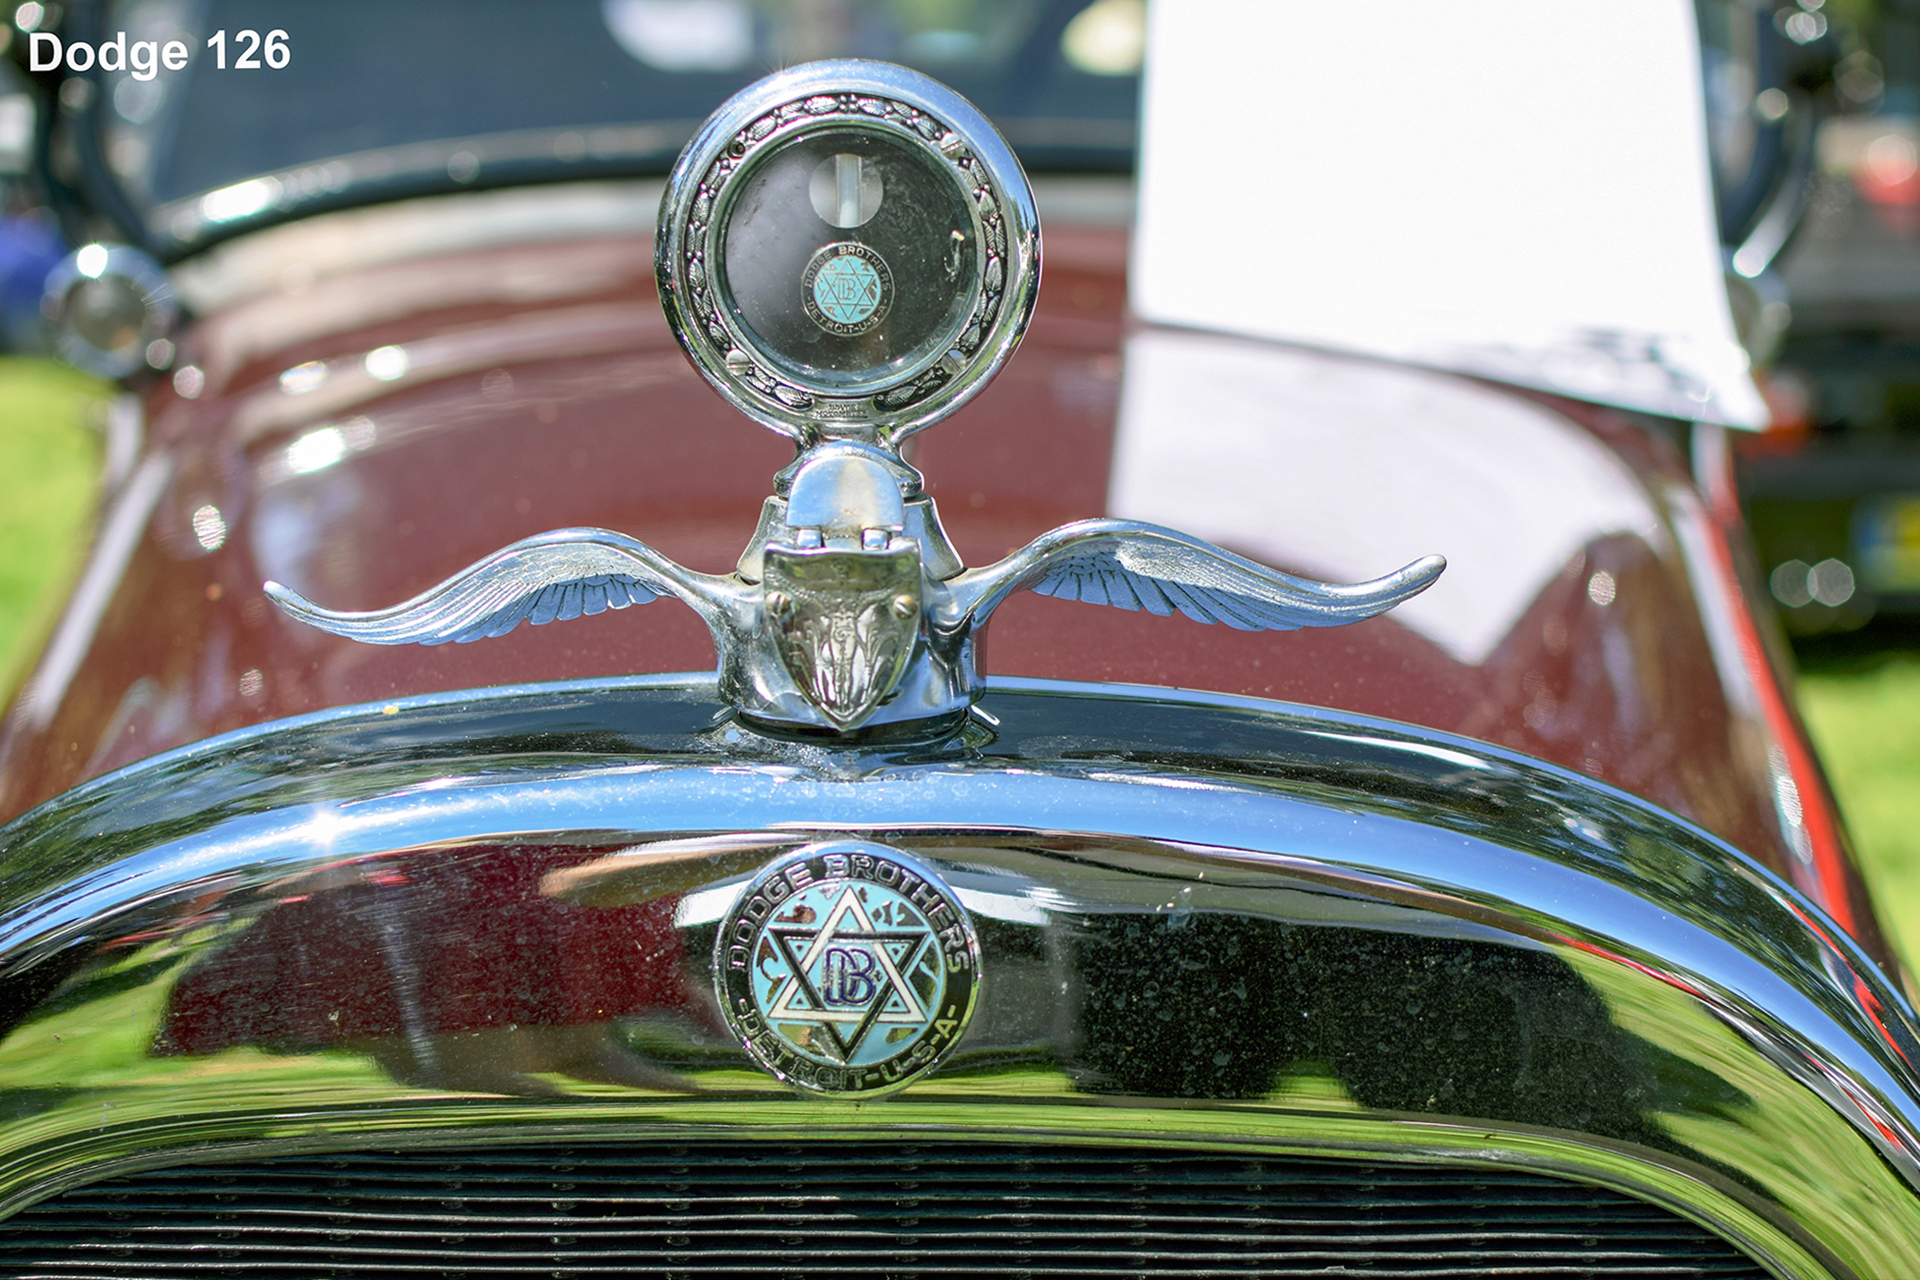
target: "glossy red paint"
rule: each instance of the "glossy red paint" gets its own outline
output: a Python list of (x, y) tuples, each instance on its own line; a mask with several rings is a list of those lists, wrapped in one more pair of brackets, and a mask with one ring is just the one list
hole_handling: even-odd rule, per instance
[[(613, 527), (703, 571), (730, 569), (791, 446), (733, 412), (696, 376), (669, 336), (652, 284), (649, 242), (636, 238), (517, 245), (351, 271), (235, 304), (184, 333), (180, 358), (207, 372), (206, 390), (190, 402), (163, 384), (147, 393), (151, 444), (141, 471), (108, 498), (107, 516), (157, 490), (151, 513), (121, 511), (135, 540), (89, 626), (66, 622), (71, 678), (51, 682), (47, 657), (0, 733), (0, 817), (9, 817), (92, 776), (222, 731), (331, 706), (484, 685), (713, 667), (711, 641), (691, 612), (667, 602), (462, 646), (387, 648), (356, 644), (293, 623), (265, 601), (260, 582), (274, 577), (330, 608), (364, 609), (394, 604), (518, 537), (569, 524)], [(1675, 445), (1615, 412), (1560, 404), (1552, 429), (1599, 440), (1660, 522), (1650, 533), (1596, 524), (1484, 655), (1462, 657), (1395, 614), (1336, 630), (1259, 635), (1023, 595), (998, 611), (986, 647), (988, 672), (1191, 687), (1340, 708), (1460, 733), (1538, 756), (1631, 791), (1701, 823), (1799, 884), (1885, 957), (1845, 855), (1823, 853), (1810, 873), (1777, 809), (1767, 747), (1779, 739), (1707, 632), (1698, 593), (1714, 572), (1694, 549), (1720, 536)], [(1107, 514), (1126, 359), (1125, 234), (1119, 230), (1049, 226), (1040, 307), (1022, 351), (975, 402), (917, 440), (912, 454), (966, 562), (985, 563), (1064, 521)], [(366, 352), (402, 344), (414, 358), (408, 373), (388, 384), (361, 373)], [(311, 361), (329, 366), (316, 388), (289, 395), (280, 374)], [(1443, 453), (1443, 468), (1480, 465), (1466, 446)], [(1449, 546), (1412, 545), (1377, 571)], [(1272, 521), (1293, 519), (1277, 476)], [(1327, 356), (1351, 380), (1366, 370)]]
[(1856, 871), (1835, 799), (1787, 688), (1791, 661), (1777, 627), (1767, 628), (1746, 602), (1761, 595), (1759, 570), (1751, 555), (1741, 553), (1750, 547), (1734, 476), (1730, 443), (1722, 430), (1703, 431), (1694, 446), (1695, 468), (1710, 514), (1710, 560), (1734, 624), (1739, 660), (1780, 757), (1798, 805), (1805, 837), (1800, 861), (1807, 865), (1802, 877), (1816, 880), (1819, 887), (1813, 894), (1845, 929), (1878, 938), (1878, 926), (1863, 882)]

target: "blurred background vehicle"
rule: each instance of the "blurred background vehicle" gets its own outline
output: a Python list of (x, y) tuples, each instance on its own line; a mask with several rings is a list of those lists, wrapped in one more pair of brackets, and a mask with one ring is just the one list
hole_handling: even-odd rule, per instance
[[(1768, 431), (1739, 440), (1736, 470), (1761, 576), (1797, 653), (1801, 703), (1896, 930), (1920, 917), (1920, 620), (1920, 5), (1911, 0), (1799, 0), (1790, 4), (1701, 2), (1704, 85), (1731, 296), (1751, 338), (1772, 417)], [(1769, 201), (1787, 238), (1760, 230)], [(1758, 241), (1743, 263), (1735, 258), (1750, 238)]]
[[(1891, 636), (1920, 614), (1920, 150), (1920, 7), (1907, 0), (1862, 0), (1858, 3), (1791, 6), (1776, 23), (1784, 41), (1821, 56), (1801, 59), (1778, 131), (1793, 138), (1801, 154), (1788, 181), (1806, 212), (1796, 235), (1775, 266), (1792, 319), (1765, 378), (1773, 425), (1741, 450), (1739, 472), (1752, 532), (1772, 596), (1790, 633), (1801, 638), (1854, 631), (1878, 616)], [(1750, 115), (1764, 120), (1763, 90)]]

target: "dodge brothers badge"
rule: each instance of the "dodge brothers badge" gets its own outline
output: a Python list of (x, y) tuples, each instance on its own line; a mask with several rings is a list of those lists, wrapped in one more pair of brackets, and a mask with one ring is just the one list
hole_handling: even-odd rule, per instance
[(714, 963), (718, 993), (726, 1019), (752, 1058), (781, 1081), (827, 1095), (872, 1094), (899, 1088), (926, 1072), (955, 1044), (971, 1015), (979, 990), (979, 951), (972, 924), (951, 889), (912, 857), (885, 845), (838, 841), (802, 847), (766, 867), (745, 889), (718, 927)]
[(846, 734), (863, 728), (920, 724), (931, 734), (955, 726), (983, 691), (974, 638), (998, 605), (1017, 590), (1257, 631), (1343, 625), (1377, 615), (1431, 585), (1445, 564), (1432, 555), (1372, 581), (1343, 587), (1288, 576), (1166, 527), (1106, 518), (1055, 528), (996, 564), (968, 570), (958, 559), (899, 444), (971, 399), (1011, 354), (1032, 314), (1039, 279), (1039, 230), (1031, 192), (1011, 150), (973, 106), (925, 76), (879, 62), (822, 62), (767, 77), (723, 105), (685, 148), (666, 186), (656, 238), (656, 270), (667, 319), (695, 367), (735, 407), (797, 443), (796, 461), (781, 473), (733, 574), (698, 574), (623, 534), (589, 528), (556, 530), (509, 546), (408, 602), (369, 614), (326, 611), (274, 582), (266, 591), (298, 619), (373, 644), (465, 642), (673, 595), (700, 614), (715, 638), (719, 695), (748, 721), (770, 729)]

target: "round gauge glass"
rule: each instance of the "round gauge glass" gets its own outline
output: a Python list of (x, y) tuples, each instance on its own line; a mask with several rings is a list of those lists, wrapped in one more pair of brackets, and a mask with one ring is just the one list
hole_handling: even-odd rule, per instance
[(852, 127), (835, 127), (803, 134), (769, 152), (738, 179), (718, 222), (716, 252), (720, 301), (765, 357), (797, 382), (824, 390), (854, 392), (917, 372), (944, 354), (966, 326), (979, 293), (979, 227), (971, 198), (937, 156), (899, 137)]

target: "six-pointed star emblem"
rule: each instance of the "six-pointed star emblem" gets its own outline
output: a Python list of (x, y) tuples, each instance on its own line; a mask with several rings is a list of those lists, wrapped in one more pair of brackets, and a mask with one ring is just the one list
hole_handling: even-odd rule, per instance
[(929, 1015), (908, 978), (927, 953), (932, 936), (923, 923), (915, 929), (889, 930), (876, 927), (854, 888), (846, 887), (819, 927), (773, 924), (766, 930), (779, 947), (789, 969), (766, 1004), (770, 1021), (811, 1025), (823, 1031), (838, 1059), (849, 1062), (876, 1023), (922, 1027)]

